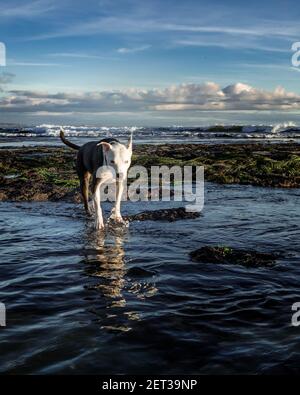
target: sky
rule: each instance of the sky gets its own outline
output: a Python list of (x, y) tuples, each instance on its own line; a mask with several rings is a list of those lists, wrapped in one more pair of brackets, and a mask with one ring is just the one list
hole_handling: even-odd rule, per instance
[(0, 42), (6, 47), (6, 65), (0, 66), (0, 123), (48, 124), (127, 125), (209, 125), (218, 123), (229, 124), (265, 124), (291, 121), (300, 124), (300, 64), (292, 62), (292, 55), (297, 62), (297, 44), (300, 40), (300, 2), (293, 0), (253, 0), (247, 3), (235, 0), (187, 0), (183, 1), (169, 0), (48, 0), (8, 1), (0, 0)]

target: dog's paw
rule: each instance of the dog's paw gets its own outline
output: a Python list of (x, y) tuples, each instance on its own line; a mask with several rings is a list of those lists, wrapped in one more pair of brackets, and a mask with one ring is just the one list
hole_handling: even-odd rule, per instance
[(123, 216), (115, 216), (114, 219), (115, 222), (119, 224), (124, 224), (127, 222), (121, 217)]
[(116, 217), (115, 217), (114, 221), (117, 226), (129, 227), (127, 226), (129, 226), (129, 222), (125, 220), (120, 216)]
[(114, 227), (117, 226), (128, 227), (129, 223), (129, 222), (124, 220), (121, 216), (110, 216), (110, 217), (107, 222), (107, 225), (110, 226)]
[(121, 224), (126, 224), (126, 221), (121, 217), (123, 216), (118, 216), (116, 215), (114, 210), (112, 210), (111, 214), (108, 220), (108, 222), (112, 223)]
[(104, 230), (105, 227), (103, 222), (96, 220), (95, 223), (95, 230)]

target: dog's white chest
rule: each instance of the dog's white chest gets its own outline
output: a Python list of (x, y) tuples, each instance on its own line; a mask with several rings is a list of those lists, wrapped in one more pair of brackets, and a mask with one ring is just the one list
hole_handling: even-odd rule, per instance
[(116, 182), (116, 174), (113, 168), (109, 166), (102, 166), (98, 168), (96, 172), (96, 178), (99, 178), (103, 180), (107, 183), (112, 183)]

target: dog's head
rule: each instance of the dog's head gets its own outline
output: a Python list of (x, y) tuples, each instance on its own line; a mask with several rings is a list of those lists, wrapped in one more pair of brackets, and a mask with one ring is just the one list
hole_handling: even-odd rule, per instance
[(116, 174), (119, 179), (123, 179), (126, 177), (129, 166), (130, 168), (132, 153), (132, 135), (131, 133), (127, 146), (118, 142), (114, 142), (110, 143), (106, 142), (101, 142), (97, 145), (101, 145), (103, 148), (103, 152), (105, 156), (107, 166), (114, 168)]

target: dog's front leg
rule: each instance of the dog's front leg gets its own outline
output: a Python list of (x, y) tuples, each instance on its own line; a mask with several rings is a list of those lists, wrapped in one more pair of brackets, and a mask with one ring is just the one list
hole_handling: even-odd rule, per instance
[(95, 222), (95, 226), (96, 230), (99, 230), (104, 229), (104, 225), (102, 211), (101, 206), (100, 187), (101, 183), (100, 182), (96, 182), (98, 183), (96, 184), (93, 197), (95, 212), (96, 217)]
[(124, 188), (124, 184), (125, 180), (121, 179), (118, 179), (116, 183), (116, 201), (115, 206), (113, 212), (115, 221), (118, 222), (123, 223), (124, 221), (121, 215), (121, 213), (120, 209), (122, 196)]

